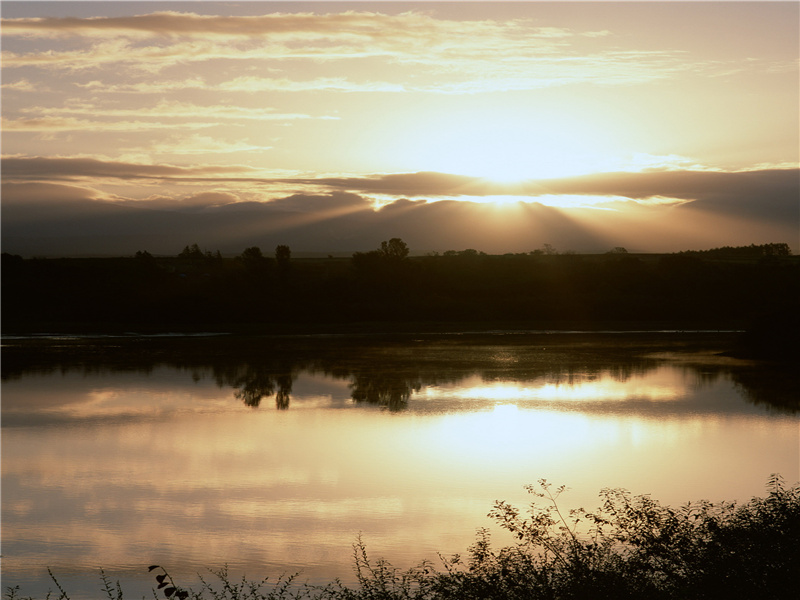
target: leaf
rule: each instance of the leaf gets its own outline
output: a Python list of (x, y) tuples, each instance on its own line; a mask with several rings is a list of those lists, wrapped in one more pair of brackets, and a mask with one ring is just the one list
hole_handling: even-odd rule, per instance
[(181, 590), (176, 593), (176, 596), (182, 600), (186, 600), (187, 597), (188, 599), (189, 594), (187, 591)]
[(167, 583), (169, 582), (164, 582), (162, 581), (157, 587), (157, 589), (160, 589), (165, 587), (170, 584)]
[(165, 578), (166, 578), (166, 574), (156, 575), (156, 579), (159, 583), (163, 583)]
[(164, 588), (164, 593), (167, 598), (171, 597), (176, 591), (176, 587), (169, 587), (165, 589)]
[(159, 568), (159, 565), (152, 565), (150, 566), (149, 566), (148, 570), (151, 571), (155, 569)]

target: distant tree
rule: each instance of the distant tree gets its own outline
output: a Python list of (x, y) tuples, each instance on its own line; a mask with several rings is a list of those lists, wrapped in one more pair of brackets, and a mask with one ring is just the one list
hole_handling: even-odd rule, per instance
[(374, 271), (380, 268), (385, 259), (385, 255), (380, 250), (373, 250), (366, 252), (357, 252), (352, 255), (352, 263), (358, 272), (365, 273)]
[(406, 243), (401, 238), (392, 238), (388, 241), (383, 241), (381, 244), (380, 251), (386, 258), (398, 260), (405, 259), (409, 254), (409, 249)]
[(264, 259), (263, 253), (259, 247), (253, 246), (245, 249), (240, 256), (242, 260), (246, 262), (251, 261), (259, 261)]
[(546, 255), (556, 255), (559, 253), (558, 252), (555, 248), (555, 247), (548, 243), (543, 244), (543, 253)]
[(771, 243), (769, 244), (764, 244), (763, 246), (764, 254), (768, 256), (791, 256), (792, 254), (790, 246), (786, 243)]
[(275, 257), (279, 265), (286, 265), (289, 263), (291, 256), (291, 248), (287, 245), (278, 245), (275, 250)]
[(196, 242), (190, 246), (189, 245), (185, 246), (183, 250), (178, 254), (178, 258), (187, 259), (201, 259), (205, 258), (205, 255)]
[(627, 254), (628, 252), (626, 248), (620, 246), (616, 247), (615, 247), (607, 252), (607, 254)]
[(275, 256), (278, 266), (279, 275), (282, 283), (286, 283), (289, 273), (291, 255), (291, 251), (289, 245), (278, 245), (275, 250)]
[(24, 260), (20, 255), (13, 254), (6, 252), (2, 252), (2, 268), (0, 271), (6, 275), (17, 272), (23, 268)]
[(396, 291), (402, 288), (404, 276), (407, 272), (409, 263), (405, 260), (409, 253), (408, 245), (399, 238), (392, 238), (387, 241), (383, 241), (378, 249), (367, 252), (356, 252), (352, 257), (352, 264), (362, 281), (368, 281), (386, 290), (392, 290)]
[(253, 246), (245, 249), (238, 258), (244, 266), (246, 270), (252, 273), (263, 273), (267, 267), (267, 260), (259, 247)]

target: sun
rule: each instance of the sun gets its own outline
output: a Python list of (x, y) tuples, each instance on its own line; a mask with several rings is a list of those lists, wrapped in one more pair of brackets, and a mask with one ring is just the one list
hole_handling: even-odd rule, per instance
[(443, 172), (484, 178), (494, 182), (508, 184), (526, 180), (552, 176), (554, 165), (547, 159), (543, 148), (538, 147), (532, 140), (525, 139), (520, 133), (505, 129), (493, 129), (482, 127), (476, 127), (470, 130), (451, 132), (442, 139), (432, 140), (426, 157), (433, 170)]
[(594, 140), (588, 135), (583, 136), (566, 126), (560, 126), (556, 123), (532, 125), (509, 117), (474, 115), (460, 124), (443, 124), (426, 133), (423, 138), (413, 145), (413, 161), (422, 170), (478, 177), (502, 184), (511, 184), (528, 180), (566, 177), (595, 172), (608, 160), (607, 152), (600, 150)]

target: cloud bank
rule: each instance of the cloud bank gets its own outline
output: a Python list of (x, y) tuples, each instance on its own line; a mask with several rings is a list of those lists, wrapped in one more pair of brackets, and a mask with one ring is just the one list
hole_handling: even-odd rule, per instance
[[(614, 173), (504, 185), (477, 178), (430, 172), (341, 177), (277, 178), (260, 177), (254, 168), (211, 165), (188, 167), (140, 164), (84, 158), (7, 158), (3, 161), (3, 250), (23, 254), (93, 254), (102, 246), (106, 253), (129, 255), (141, 249), (160, 254), (176, 253), (186, 244), (195, 242), (232, 254), (254, 244), (266, 248), (289, 242), (296, 251), (321, 253), (362, 251), (376, 247), (384, 238), (403, 237), (417, 253), (472, 247), (489, 253), (528, 252), (548, 243), (565, 250), (601, 252), (619, 244), (640, 251), (674, 251), (736, 244), (740, 231), (731, 224), (744, 221), (753, 233), (751, 243), (786, 241), (797, 251), (796, 225), (800, 220), (800, 171), (793, 169), (732, 172), (663, 171), (639, 173)], [(125, 184), (150, 181), (157, 189), (175, 185), (171, 194), (158, 193), (139, 198), (100, 190), (114, 181)], [(536, 200), (563, 196), (595, 198), (583, 207), (557, 208)], [(512, 200), (501, 206), (483, 200), (496, 196)], [(385, 199), (382, 208), (376, 209), (376, 196)], [(659, 248), (652, 248), (652, 239), (659, 239)]]

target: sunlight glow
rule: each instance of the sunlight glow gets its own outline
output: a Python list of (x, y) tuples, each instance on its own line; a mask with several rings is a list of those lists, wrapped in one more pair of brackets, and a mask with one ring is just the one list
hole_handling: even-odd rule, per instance
[(472, 131), (450, 132), (444, 139), (432, 140), (428, 148), (421, 151), (428, 169), (448, 173), (482, 177), (496, 183), (515, 183), (530, 179), (565, 177), (598, 171), (605, 159), (582, 152), (566, 143), (552, 144), (551, 142), (527, 138), (519, 131), (487, 129)]
[[(427, 395), (468, 400), (487, 400), (497, 402), (504, 401), (510, 403), (529, 401), (560, 402), (623, 402), (630, 399), (646, 400), (656, 402), (674, 401), (679, 398), (684, 385), (665, 377), (664, 373), (659, 376), (651, 376), (648, 381), (617, 381), (609, 377), (604, 377), (598, 380), (570, 383), (551, 381), (543, 382), (539, 385), (528, 385), (512, 382), (487, 383), (475, 381), (473, 385), (464, 385), (456, 389), (432, 386), (421, 391), (422, 396)], [(517, 408), (515, 404), (497, 404), (494, 410), (502, 412)]]
[(403, 123), (394, 136), (397, 141), (389, 151), (396, 162), (417, 169), (485, 178), (496, 183), (513, 183), (531, 179), (541, 179), (573, 176), (605, 170), (611, 157), (621, 155), (622, 151), (602, 123), (589, 121), (566, 108), (562, 110), (550, 108), (547, 113), (531, 113), (530, 106), (514, 103), (499, 103), (487, 98), (473, 102), (471, 107), (450, 113), (433, 111), (417, 121)]
[(631, 203), (631, 199), (618, 196), (612, 196), (552, 194), (537, 196), (511, 195), (495, 195), (476, 197), (463, 197), (459, 199), (505, 207), (511, 206), (521, 203), (532, 203), (555, 208), (591, 208), (601, 210), (615, 210), (617, 209), (601, 205), (619, 202)]

